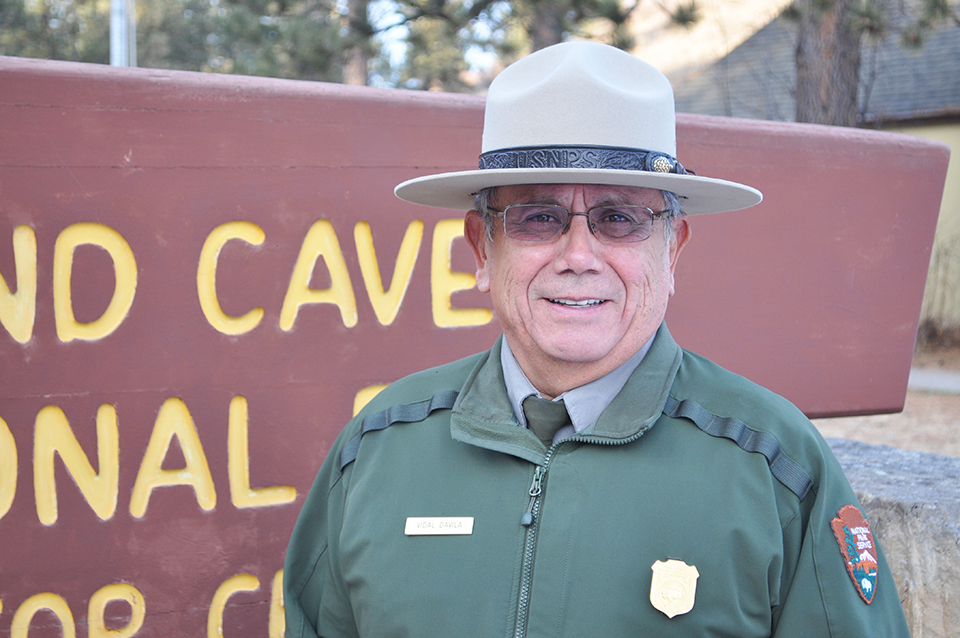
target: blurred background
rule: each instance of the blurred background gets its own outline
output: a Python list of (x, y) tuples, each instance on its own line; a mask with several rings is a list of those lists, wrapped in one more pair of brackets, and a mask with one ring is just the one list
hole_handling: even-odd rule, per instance
[(529, 52), (569, 39), (595, 39), (622, 48), (653, 64), (672, 80), (679, 112), (877, 129), (917, 135), (946, 143), (953, 149), (925, 291), (910, 391), (902, 414), (817, 420), (823, 434), (960, 457), (960, 77), (960, 0), (559, 0), (553, 1), (417, 0), (0, 0), (0, 55), (149, 68), (237, 74), (419, 90), (483, 93), (500, 69)]

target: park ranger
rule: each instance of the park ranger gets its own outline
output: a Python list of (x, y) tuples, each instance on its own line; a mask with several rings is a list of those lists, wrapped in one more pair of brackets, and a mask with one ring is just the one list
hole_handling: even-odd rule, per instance
[(898, 593), (880, 548), (836, 459), (810, 422), (790, 402), (678, 346), (663, 322), (678, 260), (691, 235), (689, 216), (747, 208), (760, 202), (761, 194), (752, 187), (689, 173), (676, 158), (674, 103), (670, 84), (658, 71), (625, 52), (598, 43), (570, 42), (536, 52), (504, 70), (489, 88), (479, 169), (417, 178), (397, 186), (396, 195), (411, 202), (466, 210), (465, 235), (476, 257), (478, 289), (489, 294), (504, 335), (486, 352), (405, 378), (384, 390), (349, 423), (331, 450), (305, 503), (287, 552), (284, 587), (288, 637), (403, 636), (737, 636), (908, 636)]

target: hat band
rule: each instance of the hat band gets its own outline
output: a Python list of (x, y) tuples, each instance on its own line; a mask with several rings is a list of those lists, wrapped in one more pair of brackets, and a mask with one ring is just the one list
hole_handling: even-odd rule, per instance
[(664, 173), (687, 174), (686, 170), (674, 157), (660, 152), (622, 147), (590, 146), (562, 146), (519, 147), (492, 151), (479, 155), (479, 170), (498, 169), (540, 169), (553, 168), (622, 170)]

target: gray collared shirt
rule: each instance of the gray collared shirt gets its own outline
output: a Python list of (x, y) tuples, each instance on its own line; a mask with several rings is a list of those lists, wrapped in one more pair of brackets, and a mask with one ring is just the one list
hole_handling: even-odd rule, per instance
[[(622, 365), (602, 377), (584, 385), (567, 391), (552, 400), (563, 399), (572, 424), (561, 428), (554, 437), (554, 442), (575, 434), (588, 433), (606, 407), (610, 404), (647, 353), (653, 342), (652, 337), (643, 347)], [(502, 342), (501, 355), (501, 364), (507, 392), (516, 418), (523, 427), (527, 426), (522, 406), (523, 400), (532, 395), (543, 398), (541, 394), (531, 383), (521, 368), (510, 348), (508, 341), (505, 337)]]

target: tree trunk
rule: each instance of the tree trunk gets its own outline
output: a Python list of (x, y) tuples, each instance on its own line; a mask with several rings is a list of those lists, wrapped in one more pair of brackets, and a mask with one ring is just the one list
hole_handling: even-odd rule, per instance
[(534, 0), (528, 3), (531, 11), (527, 31), (531, 41), (532, 51), (536, 51), (546, 47), (562, 42), (564, 31), (564, 14), (568, 8), (568, 2), (539, 2)]
[(369, 0), (348, 0), (348, 23), (354, 44), (345, 51), (346, 59), (343, 71), (343, 83), (351, 85), (366, 85), (368, 81), (368, 64), (372, 57), (369, 39), (372, 35), (372, 30), (368, 18), (368, 8)]
[(797, 80), (796, 121), (853, 127), (857, 125), (858, 113), (857, 99), (860, 58), (860, 39), (853, 26), (852, 20), (853, 0), (798, 0), (796, 5), (800, 12), (800, 18), (796, 59)]

